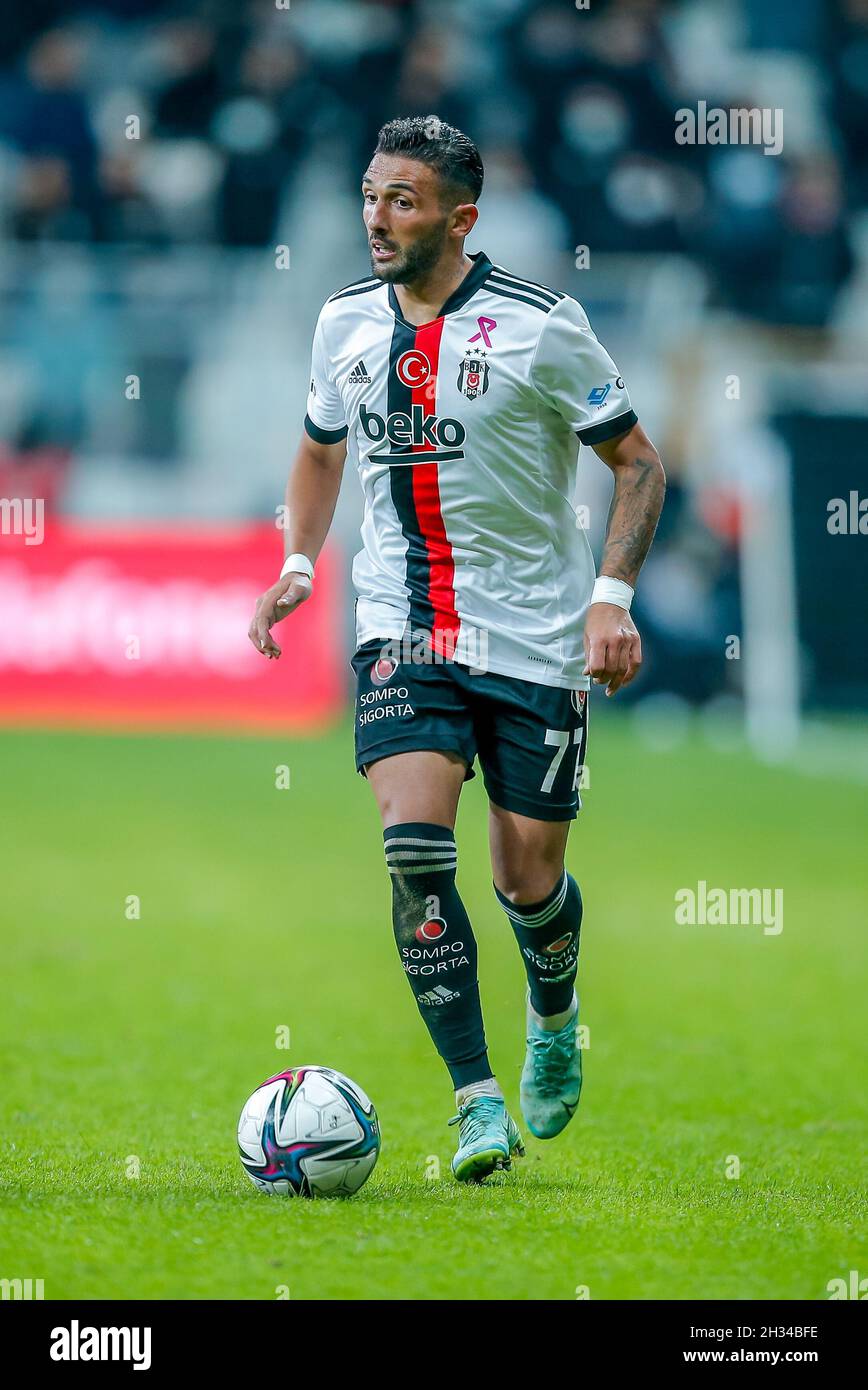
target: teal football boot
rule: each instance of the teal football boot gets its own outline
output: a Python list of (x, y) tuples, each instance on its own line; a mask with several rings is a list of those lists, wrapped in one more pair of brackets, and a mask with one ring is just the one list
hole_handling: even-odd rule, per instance
[(450, 1164), (454, 1175), (459, 1182), (479, 1182), (495, 1170), (508, 1170), (511, 1166), (512, 1155), (523, 1156), (525, 1151), (518, 1127), (507, 1112), (504, 1100), (489, 1096), (471, 1096), (459, 1108), (459, 1113), (448, 1121), (449, 1125), (459, 1124), (459, 1147)]
[(578, 1105), (582, 1083), (582, 1069), (581, 1052), (577, 1046), (578, 1003), (575, 999), (575, 1011), (571, 1019), (557, 1032), (546, 1032), (534, 1021), (528, 1000), (527, 1019), (527, 1052), (520, 1085), (520, 1101), (522, 1114), (528, 1127), (535, 1137), (542, 1139), (553, 1138), (562, 1131), (572, 1118)]

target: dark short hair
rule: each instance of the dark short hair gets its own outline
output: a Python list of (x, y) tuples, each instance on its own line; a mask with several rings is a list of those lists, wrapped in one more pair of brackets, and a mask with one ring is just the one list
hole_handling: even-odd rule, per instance
[(468, 136), (435, 115), (396, 118), (385, 124), (379, 132), (375, 153), (401, 154), (430, 165), (437, 171), (450, 193), (469, 194), (469, 201), (476, 203), (482, 191), (484, 176), (483, 164), (478, 148)]

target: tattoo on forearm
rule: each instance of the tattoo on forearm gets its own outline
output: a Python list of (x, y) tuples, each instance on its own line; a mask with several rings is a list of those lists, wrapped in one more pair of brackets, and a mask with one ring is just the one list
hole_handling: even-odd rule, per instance
[(665, 478), (656, 460), (637, 457), (630, 466), (619, 468), (615, 475), (615, 489), (609, 513), (601, 570), (633, 586), (653, 540), (665, 493)]

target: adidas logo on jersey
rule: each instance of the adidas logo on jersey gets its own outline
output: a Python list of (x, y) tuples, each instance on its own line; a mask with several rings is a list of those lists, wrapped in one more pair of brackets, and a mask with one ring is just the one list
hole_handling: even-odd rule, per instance
[(418, 996), (418, 1003), (427, 1006), (439, 1006), (451, 1001), (460, 997), (459, 992), (450, 990), (443, 986), (438, 986), (433, 989), (425, 993)]
[(372, 384), (372, 377), (367, 371), (363, 360), (360, 360), (353, 369), (348, 377), (348, 384), (352, 385), (365, 384), (369, 385)]

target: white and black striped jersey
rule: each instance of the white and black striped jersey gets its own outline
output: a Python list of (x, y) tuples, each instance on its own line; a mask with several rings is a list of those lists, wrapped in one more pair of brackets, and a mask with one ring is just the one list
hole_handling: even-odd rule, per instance
[(479, 252), (465, 279), (433, 321), (417, 327), (404, 320), (393, 286), (372, 277), (333, 294), (320, 313), (314, 340), (306, 428), (313, 439), (328, 443), (347, 437), (348, 457), (357, 466), (364, 494), (363, 546), (353, 565), (358, 643), (377, 637), (407, 640), (426, 632), (434, 649), (461, 663), (553, 686), (584, 689), (583, 624), (595, 576), (589, 543), (572, 507), (579, 441), (596, 444), (624, 432), (637, 422), (624, 382), (575, 299), (508, 273)]

